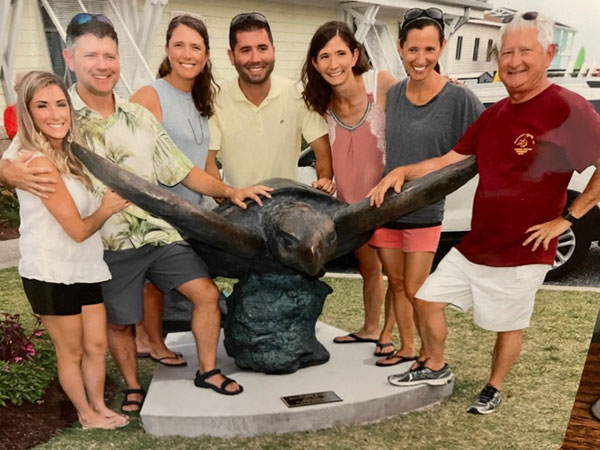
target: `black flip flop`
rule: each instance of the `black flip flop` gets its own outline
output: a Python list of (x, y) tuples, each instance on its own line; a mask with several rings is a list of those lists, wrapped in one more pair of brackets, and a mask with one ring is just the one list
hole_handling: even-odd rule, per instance
[(347, 335), (341, 337), (350, 337), (354, 340), (348, 341), (337, 341), (335, 340), (339, 338), (334, 338), (333, 342), (337, 344), (344, 344), (365, 343), (378, 343), (378, 339), (367, 338), (363, 338), (354, 333), (350, 333)]
[[(149, 355), (152, 360), (161, 364), (164, 366), (171, 367), (183, 367), (187, 366), (187, 361), (178, 359), (183, 357), (182, 353), (177, 352), (173, 352), (175, 356), (167, 356), (159, 358), (157, 358), (151, 355), (152, 354)], [(174, 360), (180, 360), (179, 361), (180, 362), (176, 364), (168, 364), (163, 361), (166, 360), (170, 360), (170, 359)]]
[(223, 374), (224, 380), (220, 386), (215, 385), (204, 380), (222, 372), (220, 369), (213, 369), (213, 370), (206, 372), (202, 374), (197, 370), (194, 382), (196, 387), (212, 389), (214, 391), (220, 394), (227, 395), (235, 395), (239, 394), (243, 392), (243, 387), (239, 384), (239, 389), (235, 391), (227, 391), (225, 388), (230, 384), (235, 382), (234, 380), (224, 375)]
[[(382, 360), (376, 361), (376, 366), (381, 367), (389, 367), (397, 365), (405, 362), (414, 361), (418, 360), (418, 356), (412, 356), (408, 357), (397, 355), (394, 353), (390, 355), (389, 355)], [(382, 361), (388, 360), (392, 360), (393, 359), (397, 359), (397, 361), (393, 363), (387, 364), (382, 363)]]
[(136, 352), (136, 358), (141, 359), (149, 358), (150, 356), (150, 352)]
[[(374, 356), (379, 357), (385, 357), (393, 355), (395, 353), (394, 344), (391, 342), (384, 342), (386, 343), (377, 342), (376, 347), (376, 351), (374, 352)], [(392, 347), (392, 351), (390, 352), (385, 352), (377, 351), (377, 349), (383, 349), (388, 347)]]
[[(125, 395), (123, 402), (121, 404), (121, 411), (126, 414), (133, 413), (140, 413), (146, 395), (146, 391), (142, 388), (132, 388), (130, 389), (125, 389), (121, 392)], [(131, 394), (140, 394), (144, 396), (143, 401), (133, 400), (129, 400), (128, 397)], [(139, 408), (136, 410), (123, 410), (123, 406), (131, 406), (136, 406)]]

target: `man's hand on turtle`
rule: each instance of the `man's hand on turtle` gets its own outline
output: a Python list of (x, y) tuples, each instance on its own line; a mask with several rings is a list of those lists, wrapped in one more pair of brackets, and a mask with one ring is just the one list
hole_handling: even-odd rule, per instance
[(333, 195), (335, 192), (337, 188), (335, 182), (331, 179), (323, 177), (317, 180), (312, 183), (312, 187), (322, 191), (331, 195)]
[(51, 186), (57, 182), (54, 178), (43, 176), (51, 171), (49, 168), (43, 168), (29, 167), (28, 162), (33, 154), (28, 152), (21, 155), (5, 168), (3, 175), (6, 180), (10, 185), (22, 190), (26, 191), (41, 198), (48, 198), (47, 194), (55, 192), (55, 189)]
[(393, 187), (395, 192), (400, 192), (403, 184), (404, 184), (404, 172), (401, 167), (393, 170), (384, 177), (374, 188), (370, 190), (366, 197), (370, 199), (370, 206), (380, 207), (384, 201), (385, 195), (389, 188)]
[(558, 217), (551, 221), (536, 225), (529, 228), (525, 233), (531, 233), (523, 243), (523, 247), (533, 242), (532, 252), (536, 251), (540, 244), (543, 246), (544, 250), (548, 250), (551, 240), (559, 236), (571, 226), (571, 223), (562, 217)]
[(244, 204), (244, 200), (248, 198), (252, 199), (261, 206), (263, 206), (263, 204), (260, 196), (263, 196), (267, 198), (271, 198), (270, 192), (274, 189), (261, 185), (256, 185), (249, 187), (240, 189), (232, 188), (228, 194), (228, 198), (235, 204), (241, 208), (246, 210), (247, 206), (245, 202)]

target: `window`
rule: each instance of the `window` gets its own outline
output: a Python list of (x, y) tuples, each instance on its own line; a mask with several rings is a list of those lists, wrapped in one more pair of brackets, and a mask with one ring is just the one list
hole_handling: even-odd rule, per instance
[(489, 39), (488, 42), (486, 56), (486, 62), (490, 62), (492, 58), (494, 52), (493, 45), (493, 39)]
[(462, 36), (458, 36), (457, 38), (456, 53), (456, 60), (460, 60), (461, 58), (462, 45), (463, 41), (463, 37)]
[(478, 60), (479, 46), (480, 39), (479, 38), (475, 38), (474, 44), (473, 55), (473, 61), (477, 61)]
[(63, 57), (63, 51), (65, 45), (56, 28), (46, 10), (41, 4), (40, 6), (41, 13), (51, 62), (53, 70), (53, 72), (63, 79), (63, 80), (68, 87), (75, 82), (75, 74), (71, 71), (67, 67)]

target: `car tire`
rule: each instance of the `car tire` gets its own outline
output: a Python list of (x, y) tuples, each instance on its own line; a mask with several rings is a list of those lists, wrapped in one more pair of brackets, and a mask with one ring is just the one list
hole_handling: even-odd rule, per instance
[(565, 276), (574, 270), (581, 262), (587, 253), (591, 243), (591, 239), (585, 231), (585, 227), (578, 224), (573, 226), (558, 237), (558, 246), (553, 267), (546, 276), (546, 280), (551, 281), (559, 279)]

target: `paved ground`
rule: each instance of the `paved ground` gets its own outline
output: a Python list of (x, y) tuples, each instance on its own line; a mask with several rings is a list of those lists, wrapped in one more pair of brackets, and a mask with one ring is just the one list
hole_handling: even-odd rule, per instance
[(0, 269), (16, 266), (18, 262), (20, 256), (18, 248), (18, 239), (14, 239), (12, 240), (0, 241)]

